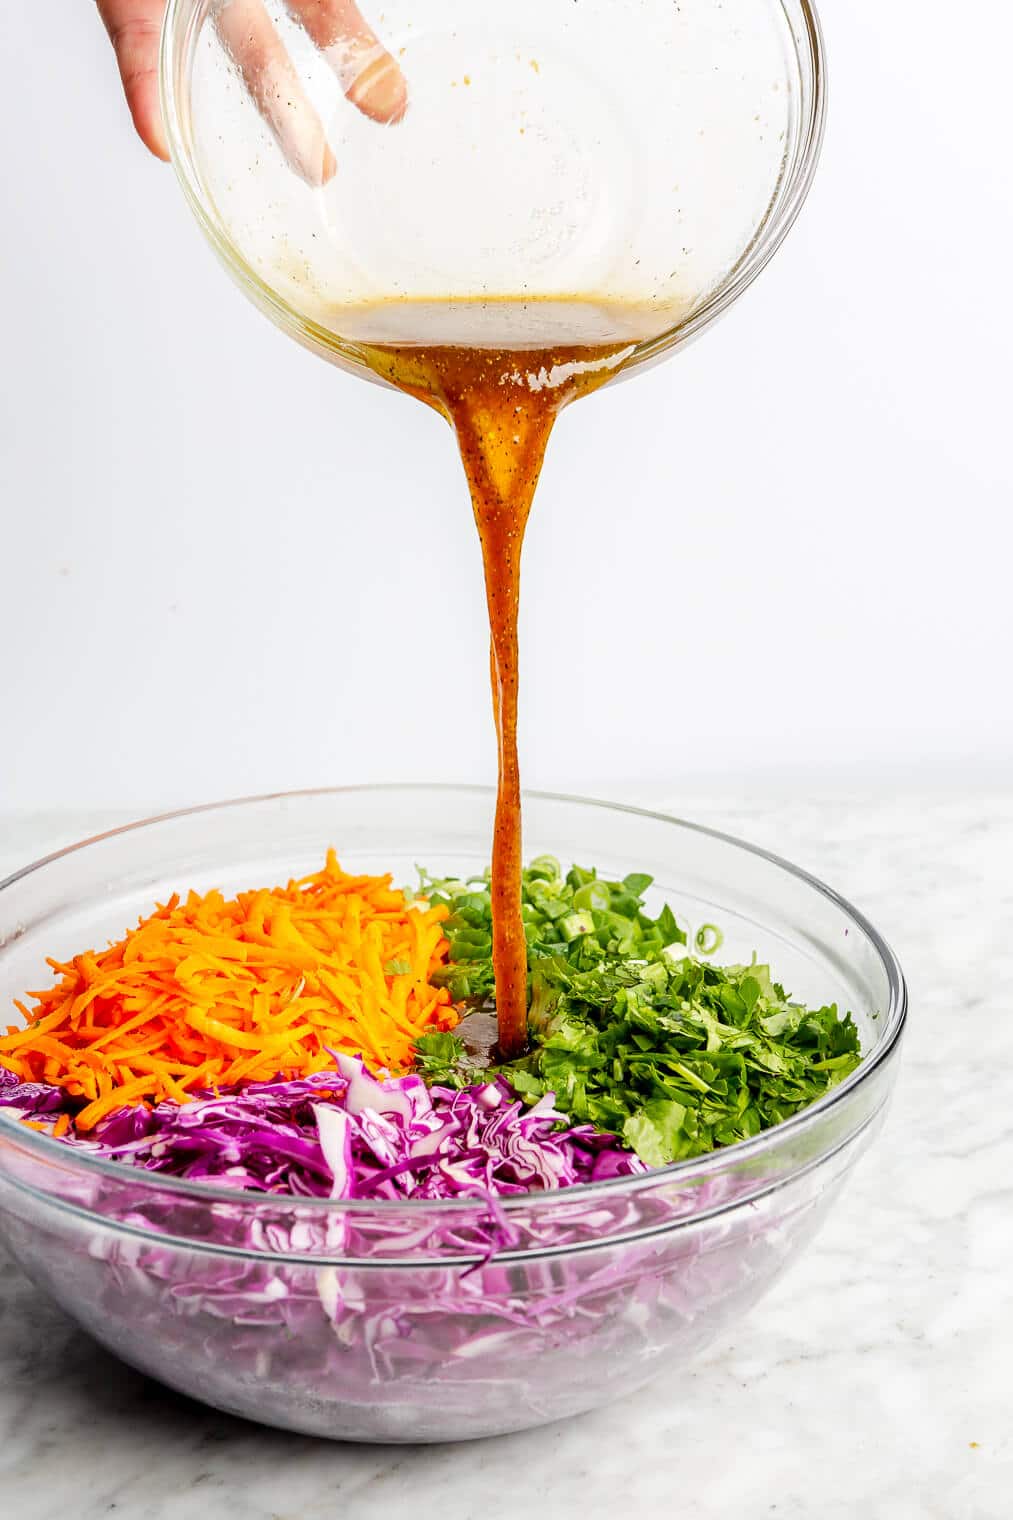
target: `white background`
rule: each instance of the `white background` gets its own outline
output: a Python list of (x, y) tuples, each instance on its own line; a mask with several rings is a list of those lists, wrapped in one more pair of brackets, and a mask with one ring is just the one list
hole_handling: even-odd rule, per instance
[[(824, 10), (834, 89), (825, 161), (801, 222), (767, 273), (726, 321), (669, 364), (575, 407), (558, 429), (529, 533), (523, 618), (525, 779), (534, 784), (621, 793), (638, 782), (815, 785), (825, 779), (993, 781), (1013, 770), (1011, 560), (1010, 251), (1013, 246), (1009, 97), (1013, 20), (999, 0), (969, 8), (922, 0), (863, 5), (827, 0)], [(0, 801), (6, 808), (151, 805), (358, 779), (491, 779), (494, 765), (478, 550), (459, 468), (444, 424), (418, 405), (330, 370), (280, 335), (233, 290), (205, 247), (169, 172), (149, 160), (130, 134), (106, 41), (89, 0), (6, 6), (0, 11), (3, 349), (0, 413)]]

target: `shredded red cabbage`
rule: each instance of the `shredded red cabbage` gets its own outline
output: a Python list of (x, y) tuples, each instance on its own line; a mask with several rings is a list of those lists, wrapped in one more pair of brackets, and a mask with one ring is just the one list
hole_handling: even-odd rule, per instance
[[(222, 1408), (321, 1434), (401, 1440), (464, 1437), (565, 1416), (588, 1406), (588, 1387), (619, 1395), (708, 1340), (716, 1325), (744, 1310), (817, 1220), (821, 1181), (801, 1196), (773, 1188), (760, 1172), (666, 1180), (663, 1171), (643, 1187), (548, 1196), (545, 1190), (648, 1170), (610, 1135), (563, 1127), (545, 1102), (525, 1111), (500, 1080), (462, 1093), (426, 1086), (416, 1077), (376, 1082), (356, 1060), (299, 1081), (254, 1084), (239, 1092), (111, 1114), (89, 1137), (67, 1136), (68, 1161), (85, 1151), (126, 1162), (120, 1179), (15, 1155), (0, 1201), (4, 1240), (17, 1261), (104, 1343), (149, 1373)], [(67, 1108), (63, 1092), (0, 1073), (0, 1114), (49, 1126)], [(236, 1187), (234, 1204), (199, 1186), (186, 1195), (162, 1188), (153, 1172)], [(298, 1200), (331, 1195), (362, 1200), (352, 1212), (310, 1208)], [(410, 1199), (413, 1207), (370, 1210), (368, 1200)], [(528, 1193), (505, 1210), (498, 1194)]]
[[(62, 1139), (79, 1150), (155, 1172), (262, 1193), (342, 1199), (433, 1200), (473, 1196), (490, 1197), (562, 1188), (647, 1171), (647, 1167), (615, 1138), (588, 1125), (571, 1128), (548, 1096), (526, 1109), (503, 1077), (462, 1091), (427, 1086), (418, 1075), (378, 1081), (359, 1060), (337, 1054), (335, 1068), (306, 1078), (250, 1084), (238, 1090), (199, 1094), (189, 1103), (125, 1108), (112, 1113), (85, 1136), (70, 1129)], [(66, 1109), (66, 1097), (58, 1087), (20, 1083), (11, 1073), (0, 1068), (0, 1108), (37, 1123), (55, 1121)]]

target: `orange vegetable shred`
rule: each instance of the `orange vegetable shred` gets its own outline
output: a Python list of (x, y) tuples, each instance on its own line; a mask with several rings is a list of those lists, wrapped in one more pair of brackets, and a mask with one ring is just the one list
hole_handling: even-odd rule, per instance
[(415, 1041), (428, 1030), (451, 1030), (459, 1020), (446, 990), (431, 986), (431, 977), (447, 962), (448, 945), (440, 927), (448, 910), (410, 902), (384, 877), (346, 875), (330, 850), (324, 870), (280, 888), (245, 892), (229, 900), (217, 891), (172, 898), (106, 951), (80, 954), (67, 964), (49, 961), (61, 980), (49, 990), (30, 993), (34, 1007), (17, 1004), (27, 1023), (0, 1038), (0, 1062), (26, 1081), (51, 1082), (87, 1103), (75, 1120), (78, 1129), (89, 1130), (105, 1115), (128, 1104), (186, 1100), (191, 1091), (314, 1073), (333, 1065), (332, 1050), (362, 1056), (371, 1069), (399, 1074), (412, 1066)]

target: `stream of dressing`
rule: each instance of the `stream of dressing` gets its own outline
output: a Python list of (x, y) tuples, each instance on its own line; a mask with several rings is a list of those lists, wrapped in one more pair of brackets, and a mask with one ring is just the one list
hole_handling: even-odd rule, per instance
[[(370, 367), (390, 383), (442, 412), (455, 431), (481, 541), (490, 628), (492, 696), (498, 743), (498, 788), (492, 855), (491, 890), (499, 1056), (509, 1060), (523, 1053), (527, 1044), (527, 950), (521, 908), (522, 831), (517, 729), (518, 697), (518, 620), (521, 558), (525, 529), (551, 431), (562, 408), (599, 388), (621, 368), (635, 348), (627, 336), (624, 341), (553, 342), (537, 346), (474, 346), (470, 344), (365, 342), (360, 349)], [(554, 305), (552, 329), (568, 336), (601, 329), (601, 309), (576, 302)], [(419, 312), (420, 325), (439, 331), (438, 311)], [(485, 313), (493, 306), (509, 322), (511, 303), (482, 303)]]

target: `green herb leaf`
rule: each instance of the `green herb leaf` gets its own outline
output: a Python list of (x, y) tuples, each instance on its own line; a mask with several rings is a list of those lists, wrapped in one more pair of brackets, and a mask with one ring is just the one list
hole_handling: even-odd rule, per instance
[(622, 1132), (624, 1139), (648, 1165), (658, 1167), (666, 1165), (678, 1158), (682, 1144), (682, 1130), (688, 1110), (676, 1100), (654, 1099), (645, 1104), (625, 1121)]
[(417, 1069), (429, 1086), (466, 1087), (473, 1079), (473, 1074), (468, 1065), (463, 1042), (451, 1032), (433, 1031), (419, 1037), (415, 1048)]

